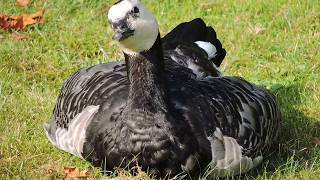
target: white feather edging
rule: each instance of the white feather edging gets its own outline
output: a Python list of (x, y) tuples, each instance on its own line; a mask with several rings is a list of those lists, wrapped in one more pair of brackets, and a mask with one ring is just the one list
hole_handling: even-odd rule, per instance
[(216, 130), (212, 136), (208, 137), (209, 142), (210, 141), (212, 153), (212, 162), (210, 165), (210, 174), (214, 176), (221, 177), (233, 176), (247, 172), (251, 169), (255, 167), (262, 162), (263, 157), (261, 156), (256, 157), (253, 159), (250, 157), (242, 155), (242, 148), (234, 138), (226, 136), (224, 136), (219, 128), (216, 128)]
[[(46, 134), (51, 143), (53, 144), (60, 149), (70, 153), (79, 157), (83, 159), (82, 155), (83, 149), (83, 144), (85, 143), (86, 137), (86, 132), (87, 128), (94, 116), (97, 112), (99, 108), (99, 106), (88, 106), (80, 113), (76, 115), (69, 125), (67, 129), (65, 128), (60, 128), (62, 127), (57, 128), (54, 134), (49, 134), (48, 130), (48, 126), (46, 123), (44, 126)], [(51, 137), (54, 136), (54, 138)]]

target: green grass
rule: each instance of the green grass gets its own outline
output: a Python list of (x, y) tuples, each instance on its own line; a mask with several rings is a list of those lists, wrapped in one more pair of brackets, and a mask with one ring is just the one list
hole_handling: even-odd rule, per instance
[[(320, 148), (312, 141), (316, 137), (320, 137), (320, 57), (319, 49), (320, 35), (320, 3), (316, 0), (271, 0), (267, 1), (239, 0), (235, 1), (211, 0), (172, 0), (150, 1), (145, 0), (146, 5), (155, 13), (158, 19), (162, 34), (168, 32), (180, 22), (190, 20), (197, 17), (202, 17), (207, 23), (215, 28), (219, 37), (228, 53), (222, 68), (226, 74), (241, 76), (248, 80), (271, 90), (277, 97), (282, 110), (283, 118), (283, 126), (279, 147), (275, 147), (275, 153), (266, 160), (264, 164), (247, 175), (249, 178), (264, 179), (320, 179)], [(14, 0), (0, 0), (0, 13), (16, 15), (26, 13), (31, 13), (42, 8), (46, 9), (44, 24), (33, 26), (17, 33), (26, 35), (30, 38), (25, 41), (0, 40), (0, 179), (27, 179), (44, 177), (49, 169), (55, 170), (57, 175), (63, 174), (63, 166), (76, 166), (90, 171), (99, 176), (99, 169), (95, 169), (89, 164), (67, 153), (62, 152), (49, 144), (42, 129), (42, 124), (49, 120), (60, 88), (64, 80), (79, 68), (123, 58), (116, 44), (111, 39), (111, 33), (106, 20), (106, 9), (113, 3), (109, 0), (72, 0), (56, 1), (34, 0), (30, 7), (25, 8), (17, 7)], [(9, 32), (0, 31), (0, 35), (7, 37)]]

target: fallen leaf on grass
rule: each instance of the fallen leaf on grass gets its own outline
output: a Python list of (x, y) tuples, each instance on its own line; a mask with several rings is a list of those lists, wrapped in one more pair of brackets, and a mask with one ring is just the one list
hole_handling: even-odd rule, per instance
[(247, 30), (251, 33), (254, 34), (259, 34), (265, 31), (265, 28), (264, 28), (260, 26), (253, 26), (255, 27), (251, 27)]
[(28, 39), (27, 38), (27, 36), (20, 34), (16, 34), (14, 33), (12, 34), (8, 37), (12, 40), (19, 41)]
[(16, 1), (18, 5), (24, 7), (28, 5), (31, 1), (29, 0), (18, 0)]
[(301, 176), (300, 175), (296, 175), (294, 178), (294, 180), (302, 180)]
[(45, 179), (55, 179), (59, 177), (59, 175), (57, 171), (51, 168), (50, 168), (46, 170), (45, 174), (44, 178), (45, 176)]
[(89, 172), (86, 170), (80, 171), (79, 168), (75, 167), (64, 167), (65, 176), (64, 179), (67, 180), (78, 180), (78, 178), (82, 179), (84, 178), (88, 178), (89, 176)]
[(60, 179), (63, 177), (64, 177), (64, 173), (61, 170), (60, 165), (58, 161), (54, 161), (50, 160), (45, 164), (38, 168), (40, 169), (43, 175), (43, 180)]
[(320, 138), (314, 137), (313, 139), (313, 143), (316, 145), (320, 145)]
[(29, 25), (31, 25), (37, 23), (42, 23), (42, 19), (45, 11), (43, 8), (43, 10), (39, 10), (39, 11), (33, 14), (26, 14), (19, 16), (10, 16), (2, 14), (0, 14), (0, 28), (5, 29), (3, 30), (17, 29), (15, 30), (23, 29)]
[(0, 40), (3, 39), (4, 39), (6, 38), (2, 35), (0, 35)]

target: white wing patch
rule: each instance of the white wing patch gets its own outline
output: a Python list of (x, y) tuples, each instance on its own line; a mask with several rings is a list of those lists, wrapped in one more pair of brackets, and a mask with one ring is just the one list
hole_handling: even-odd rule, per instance
[(83, 151), (83, 144), (85, 143), (86, 139), (86, 132), (87, 128), (95, 114), (96, 114), (99, 108), (99, 106), (88, 106), (80, 113), (76, 115), (69, 125), (68, 129), (64, 128), (57, 128), (54, 134), (49, 134), (45, 127), (45, 130), (46, 134), (51, 143), (53, 144), (60, 149), (70, 153), (79, 157), (83, 159), (82, 155), (81, 155)]
[(202, 49), (207, 53), (208, 57), (209, 60), (213, 58), (217, 55), (217, 50), (215, 46), (209, 42), (199, 41), (194, 42)]
[(253, 159), (247, 156), (243, 156), (241, 150), (242, 148), (234, 138), (226, 136), (224, 136), (219, 128), (217, 128), (213, 135), (207, 138), (210, 141), (212, 153), (212, 162), (210, 165), (210, 174), (214, 176), (221, 177), (233, 176), (244, 173), (255, 167), (262, 162), (263, 157), (259, 156)]
[[(215, 46), (209, 42), (200, 41), (196, 41), (197, 46), (204, 50), (207, 54), (208, 56), (208, 60), (210, 60), (215, 57), (217, 56), (217, 50)], [(213, 63), (212, 62), (212, 66), (217, 70), (218, 76), (218, 77), (222, 77), (223, 75), (219, 68)]]

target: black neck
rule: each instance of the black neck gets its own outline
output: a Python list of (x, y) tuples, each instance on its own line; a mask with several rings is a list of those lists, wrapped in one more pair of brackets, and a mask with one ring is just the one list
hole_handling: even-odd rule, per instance
[(144, 51), (140, 53), (135, 55), (125, 54), (125, 58), (127, 66), (129, 82), (130, 82), (129, 97), (128, 96), (127, 108), (130, 108), (132, 110), (136, 109), (140, 109), (154, 113), (160, 111), (166, 110), (166, 96), (165, 98), (166, 91), (163, 74), (164, 68), (163, 52), (162, 47), (160, 33), (156, 41), (150, 50)]

